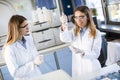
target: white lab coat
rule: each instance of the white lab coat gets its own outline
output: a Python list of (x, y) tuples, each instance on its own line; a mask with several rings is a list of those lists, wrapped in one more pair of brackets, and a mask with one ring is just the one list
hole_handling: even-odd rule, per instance
[(6, 47), (5, 52), (5, 56), (4, 54), (6, 64), (7, 64), (8, 69), (12, 77), (13, 75), (14, 79), (15, 80), (28, 80), (39, 75), (41, 75), (41, 72), (39, 68), (35, 65), (34, 65), (32, 61), (35, 59), (38, 54), (38, 53), (33, 43), (33, 41), (31, 37), (29, 36), (24, 37), (26, 40), (26, 45), (27, 49), (26, 49), (17, 41), (14, 43)]
[(87, 73), (95, 71), (101, 68), (101, 66), (98, 60), (96, 59), (99, 57), (101, 48), (102, 38), (101, 40), (101, 35), (100, 31), (96, 30), (97, 31), (97, 35), (96, 35), (95, 39), (91, 38), (89, 35), (89, 30), (90, 30), (88, 27), (84, 34), (81, 40), (81, 36), (80, 35), (76, 37), (74, 36), (73, 29), (69, 31), (68, 30), (62, 31), (60, 31), (60, 37), (61, 41), (66, 42), (70, 42), (71, 44), (71, 46), (73, 46), (82, 50), (86, 53), (84, 54), (86, 55), (82, 56), (80, 54), (76, 54), (73, 50), (72, 53), (73, 53), (72, 56), (72, 76), (73, 80), (80, 80), (80, 78), (86, 75), (90, 75)]

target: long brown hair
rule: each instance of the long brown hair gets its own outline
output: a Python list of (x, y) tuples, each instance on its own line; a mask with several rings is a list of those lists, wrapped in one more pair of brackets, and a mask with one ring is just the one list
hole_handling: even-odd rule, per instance
[(13, 15), (10, 19), (8, 25), (8, 30), (7, 37), (6, 41), (5, 46), (9, 45), (17, 41), (19, 36), (19, 30), (20, 26), (26, 19), (26, 18), (20, 15)]
[(90, 9), (86, 6), (80, 6), (76, 8), (72, 17), (71, 16), (71, 21), (75, 24), (74, 35), (77, 36), (78, 36), (80, 28), (77, 24), (74, 19), (74, 15), (76, 11), (79, 11), (85, 14), (87, 18), (87, 22), (86, 27), (87, 25), (90, 30), (89, 33), (90, 37), (91, 37), (95, 38), (96, 34), (96, 28), (94, 24), (93, 20)]

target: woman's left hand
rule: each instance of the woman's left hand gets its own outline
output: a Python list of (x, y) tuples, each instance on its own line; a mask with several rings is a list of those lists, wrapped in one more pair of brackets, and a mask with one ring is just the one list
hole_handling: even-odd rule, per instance
[(40, 65), (43, 61), (43, 55), (39, 55), (34, 59), (33, 63), (36, 65)]
[(72, 46), (70, 46), (71, 51), (75, 53), (76, 54), (81, 54), (79, 55), (84, 56), (85, 52), (84, 54), (84, 51), (79, 49)]

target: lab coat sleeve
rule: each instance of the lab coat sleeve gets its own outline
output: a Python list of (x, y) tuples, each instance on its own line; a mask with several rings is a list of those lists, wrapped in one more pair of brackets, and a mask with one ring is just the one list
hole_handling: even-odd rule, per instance
[(72, 42), (73, 38), (73, 34), (71, 29), (70, 31), (68, 30), (63, 30), (65, 31), (60, 30), (60, 40), (63, 42)]
[(35, 66), (32, 61), (20, 66), (17, 64), (16, 57), (13, 51), (10, 47), (7, 47), (5, 51), (5, 56), (4, 54), (6, 64), (7, 64), (8, 69), (10, 73), (13, 77), (27, 77), (27, 75), (33, 71), (35, 67)]
[(96, 39), (95, 37), (93, 44), (93, 48), (92, 46), (90, 51), (86, 50), (83, 52), (85, 53), (84, 58), (97, 59), (99, 57), (101, 48), (102, 40), (101, 34), (98, 30), (97, 32)]

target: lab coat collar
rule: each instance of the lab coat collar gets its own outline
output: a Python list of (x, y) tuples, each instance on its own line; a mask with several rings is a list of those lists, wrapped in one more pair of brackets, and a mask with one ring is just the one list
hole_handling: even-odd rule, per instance
[(80, 32), (82, 30), (84, 33), (86, 31), (88, 27), (83, 27), (85, 28), (80, 28)]
[[(84, 35), (82, 36), (82, 40), (80, 39), (82, 41), (84, 41), (87, 35), (88, 37), (90, 29), (88, 28), (86, 28), (85, 32), (84, 30)], [(79, 39), (80, 37), (82, 35), (79, 35)]]
[(23, 36), (22, 38), (22, 42), (21, 40), (18, 40), (19, 43), (25, 48), (26, 48), (26, 40)]
[[(16, 47), (20, 48), (21, 49), (25, 49), (23, 50), (27, 49), (22, 46), (22, 42), (19, 40), (17, 40), (16, 43)], [(23, 41), (24, 39), (23, 43), (26, 43), (26, 48), (27, 46), (27, 41), (24, 37)]]
[(23, 37), (22, 36), (22, 41), (20, 40), (16, 40), (20, 43), (24, 43), (22, 44), (26, 43), (26, 39)]

